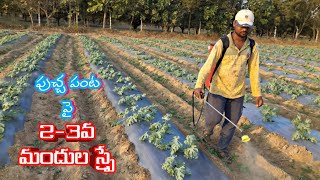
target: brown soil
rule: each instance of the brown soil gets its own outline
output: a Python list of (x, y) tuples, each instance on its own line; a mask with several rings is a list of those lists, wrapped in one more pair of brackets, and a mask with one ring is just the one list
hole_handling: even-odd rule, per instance
[[(259, 62), (265, 66), (270, 67), (274, 68), (272, 69), (281, 70), (290, 70), (290, 73), (292, 73), (292, 72), (297, 74), (298, 75), (307, 74), (309, 79), (310, 78), (313, 79), (318, 77), (318, 75), (317, 75), (312, 72), (308, 72), (303, 70), (297, 69), (289, 68), (284, 65), (285, 66), (277, 66), (271, 63), (263, 62)], [(292, 62), (284, 60), (277, 59), (276, 62), (280, 62), (288, 64), (292, 64), (293, 66), (302, 67), (304, 67), (300, 64), (299, 64)], [(312, 66), (317, 70), (318, 70), (316, 66)], [(320, 71), (320, 68), (319, 69)]]
[[(167, 84), (163, 82), (160, 84), (144, 73), (149, 72), (153, 69), (146, 68), (146, 71), (140, 71), (128, 63), (134, 60), (125, 57), (126, 53), (120, 51), (106, 43), (101, 43), (107, 55), (111, 58), (115, 65), (135, 79), (140, 90), (147, 94), (151, 101), (159, 103), (160, 110), (164, 113), (175, 111), (176, 113), (174, 120), (175, 125), (185, 134), (190, 134), (192, 131), (185, 121), (190, 122), (191, 114), (191, 107), (185, 102), (171, 92), (176, 92), (177, 86), (173, 85), (174, 87), (168, 89), (163, 87)], [(227, 170), (221, 161), (209, 153), (210, 148), (206, 149), (204, 144), (199, 145), (202, 149), (217, 165), (222, 170), (229, 175), (235, 178), (235, 176), (245, 178), (245, 179), (255, 177), (261, 179), (261, 178), (270, 177), (270, 172), (274, 177), (289, 178), (290, 176), (285, 172), (272, 163), (271, 163), (264, 157), (258, 153), (254, 153), (257, 160), (253, 161), (249, 158), (242, 158), (243, 153), (251, 154), (252, 149), (246, 149), (241, 144), (240, 139), (235, 138), (231, 145), (230, 149), (235, 152), (235, 156), (240, 158)], [(244, 167), (250, 168), (246, 172), (242, 172), (243, 168)], [(204, 124), (200, 124), (200, 128), (202, 128)], [(170, 79), (166, 75), (165, 79)], [(148, 65), (142, 65), (144, 68)], [(155, 74), (161, 74), (155, 71)], [(166, 99), (165, 101), (161, 101), (161, 99)], [(197, 133), (198, 137), (201, 133)], [(114, 54), (120, 55), (118, 57)], [(173, 104), (180, 104), (176, 106)]]
[[(142, 46), (131, 42), (123, 37), (121, 37), (117, 36), (116, 38), (126, 43), (133, 48), (137, 50), (141, 50), (142, 49), (152, 55), (158, 56), (159, 57), (168, 61), (168, 60), (176, 64), (178, 64), (187, 68), (193, 72), (196, 73), (198, 72), (199, 68), (198, 66), (194, 66), (194, 63), (190, 63), (182, 60), (177, 57), (172, 56), (159, 51), (156, 51), (147, 47)], [(310, 89), (315, 91), (315, 94), (319, 94), (318, 89), (319, 91), (319, 85), (311, 82), (307, 82), (303, 80), (298, 80), (286, 77), (285, 75), (278, 75), (274, 74), (271, 72), (267, 72), (263, 70), (260, 70), (260, 74), (264, 75), (268, 74), (269, 76), (273, 76), (286, 79), (287, 80), (306, 87)], [(307, 78), (313, 79), (318, 78), (318, 75), (308, 72), (303, 71), (289, 68), (292, 72), (299, 75), (300, 74), (305, 73), (309, 76)], [(163, 47), (169, 48), (175, 51), (186, 52), (190, 53), (190, 51), (183, 49), (161, 44), (159, 43), (154, 43), (157, 45)], [(280, 71), (284, 70), (284, 67), (275, 66), (270, 64), (266, 64), (262, 63), (268, 67), (272, 67), (277, 70), (281, 70)], [(198, 54), (193, 54), (193, 56), (203, 58), (205, 61), (208, 55)]]
[[(181, 48), (172, 46), (166, 44), (156, 43), (158, 42), (154, 42), (152, 43), (156, 46), (153, 47), (161, 47), (170, 49), (174, 51), (181, 52), (185, 52), (193, 55), (193, 56), (205, 59), (207, 59), (208, 55), (206, 55), (198, 53), (191, 52), (190, 49), (194, 49), (196, 47), (192, 47), (191, 45), (184, 44), (183, 47), (185, 48)], [(129, 39), (122, 36), (117, 36), (117, 37), (123, 39), (121, 40)], [(149, 42), (149, 40), (139, 39), (140, 41)]]
[[(126, 36), (140, 38), (147, 38), (168, 39), (183, 40), (187, 39), (194, 40), (198, 40), (208, 42), (215, 41), (219, 39), (220, 37), (218, 34), (214, 33), (210, 34), (209, 36), (205, 34), (197, 35), (193, 34), (189, 35), (187, 34), (183, 34), (180, 32), (168, 33), (170, 32), (163, 32), (147, 31), (139, 32), (127, 30), (119, 31), (115, 31), (115, 30), (111, 32), (113, 33), (111, 34), (117, 34), (122, 36)], [(314, 41), (300, 40), (294, 40), (290, 38), (276, 38), (276, 39), (268, 37), (269, 38), (264, 38), (253, 36), (255, 37), (253, 37), (256, 42), (260, 44), (268, 44), (275, 45), (273, 44), (295, 46), (302, 47), (300, 46), (307, 47), (318, 48), (320, 47), (320, 43), (315, 43)], [(101, 32), (108, 35), (111, 33), (107, 32)]]
[(199, 68), (194, 64), (190, 62), (184, 61), (186, 60), (180, 60), (182, 59), (163, 53), (164, 52), (159, 52), (155, 50), (151, 49), (150, 48), (138, 45), (126, 40), (122, 39), (118, 38), (120, 37), (114, 37), (116, 38), (127, 44), (133, 48), (137, 50), (142, 50), (149, 54), (153, 56), (155, 56), (160, 59), (162, 59), (166, 61), (169, 61), (186, 69), (190, 72), (194, 73), (198, 73)]
[[(97, 90), (95, 91), (72, 91), (65, 97), (56, 96), (51, 92), (46, 94), (42, 94), (37, 92), (33, 93), (32, 110), (27, 115), (24, 130), (16, 134), (15, 138), (16, 144), (10, 148), (9, 153), (13, 163), (0, 170), (0, 176), (5, 179), (20, 179), (24, 178), (29, 179), (140, 179), (150, 179), (149, 172), (138, 165), (138, 159), (134, 151), (134, 147), (128, 140), (122, 126), (112, 127), (110, 124), (118, 117), (110, 102), (105, 97), (103, 91)], [(105, 175), (94, 170), (89, 166), (71, 166), (67, 167), (63, 166), (41, 167), (22, 167), (17, 165), (16, 159), (20, 148), (29, 145), (36, 146), (40, 149), (52, 149), (62, 147), (68, 147), (73, 150), (88, 150), (92, 145), (101, 144), (106, 144), (107, 148), (117, 160), (117, 170), (115, 174), (109, 175)], [(96, 127), (97, 137), (94, 141), (88, 142), (66, 142), (63, 138), (56, 142), (50, 143), (39, 140), (37, 136), (37, 126), (39, 123), (50, 122), (55, 124), (58, 129), (64, 129), (65, 121), (59, 119), (61, 107), (59, 103), (60, 100), (69, 98), (74, 101), (77, 108), (76, 117), (70, 122), (76, 122), (91, 121)], [(81, 48), (74, 47), (79, 44), (74, 37), (64, 36), (60, 41), (43, 71), (46, 74), (54, 77), (63, 71), (70, 77), (79, 70), (84, 77), (88, 77), (90, 73), (90, 69), (88, 65), (84, 60), (83, 54), (80, 52)], [(132, 148), (126, 150), (128, 146)]]
[(14, 50), (17, 46), (17, 44), (22, 45), (24, 45), (28, 43), (29, 41), (30, 43), (30, 40), (34, 38), (35, 35), (33, 34), (28, 33), (26, 38), (22, 39), (15, 40), (15, 42), (2, 45), (2, 47), (0, 49), (0, 55), (3, 55), (11, 51), (12, 50)]
[(306, 87), (308, 91), (316, 95), (320, 95), (319, 88), (320, 90), (320, 86), (318, 84), (307, 82), (303, 80), (298, 80), (286, 77), (285, 75), (279, 75), (275, 74), (272, 72), (268, 72), (261, 69), (260, 70), (260, 74), (263, 79), (265, 79), (270, 80), (274, 78), (282, 78), (290, 82), (294, 83), (298, 85), (301, 85)]
[[(271, 94), (266, 94), (266, 93), (263, 95), (265, 99), (274, 105), (278, 106), (279, 104), (281, 109), (280, 113), (285, 117), (292, 119), (296, 117), (299, 114), (308, 118), (312, 121), (312, 127), (317, 130), (319, 130), (320, 125), (318, 120), (320, 116), (319, 115), (319, 108), (310, 106), (304, 105), (300, 103), (295, 100), (287, 100), (279, 96)], [(198, 72), (200, 68), (196, 65), (185, 61), (167, 54), (158, 52), (147, 48), (144, 48), (140, 46), (123, 39), (124, 38), (115, 37), (118, 39), (125, 43), (126, 43), (133, 48), (137, 50), (142, 50), (148, 54), (149, 54), (158, 58), (160, 58), (166, 61), (174, 62), (176, 64), (184, 68), (189, 70), (189, 72), (198, 73)], [(261, 70), (262, 74), (261, 75), (263, 78), (270, 79), (270, 77), (274, 75), (273, 73), (267, 75), (266, 77)], [(287, 113), (286, 114), (286, 110), (288, 109)], [(246, 88), (248, 89), (250, 93), (250, 89)], [(111, 36), (113, 35), (108, 35)], [(188, 102), (190, 101), (189, 99)]]
[[(207, 54), (195, 53), (190, 51), (190, 49), (198, 49), (200, 48), (196, 47), (190, 45), (184, 44), (184, 48), (177, 47), (171, 46), (167, 44), (164, 44), (153, 42), (154, 45), (157, 46), (165, 48), (168, 48), (174, 51), (190, 53), (191, 54), (195, 57), (204, 58), (202, 59), (207, 59), (208, 55)], [(281, 62), (285, 62), (288, 64), (301, 66), (300, 64), (293, 62), (285, 60), (277, 59), (277, 61)], [(310, 78), (315, 78), (318, 77), (314, 74), (310, 72), (304, 72), (308, 74)], [(301, 74), (305, 71), (303, 71), (289, 68), (294, 72), (297, 72)], [(125, 40), (126, 39), (122, 36), (118, 36), (116, 37), (123, 39), (121, 40)], [(320, 71), (320, 67), (316, 67), (313, 66), (316, 70)], [(280, 70), (282, 70), (282, 68), (283, 67), (281, 67), (270, 65), (272, 67), (276, 67), (281, 68)], [(148, 41), (149, 40), (139, 39), (140, 40), (144, 41)], [(148, 37), (144, 37), (150, 39), (152, 40), (152, 38)], [(206, 42), (210, 42), (213, 40), (208, 40), (210, 41), (206, 41)], [(202, 47), (201, 50), (203, 50)], [(136, 38), (135, 36), (134, 38)], [(159, 39), (158, 37), (157, 39)], [(132, 36), (131, 37), (132, 39)]]
[[(132, 64), (138, 68), (146, 74), (154, 79), (157, 79), (158, 83), (160, 81), (162, 85), (166, 87), (167, 89), (171, 89), (177, 86), (181, 87), (179, 89), (175, 89), (175, 94), (182, 98), (187, 99), (187, 101), (191, 106), (192, 99), (192, 95), (193, 89), (191, 89), (188, 85), (184, 84), (172, 76), (170, 76), (151, 64), (148, 64), (141, 60), (134, 58), (132, 58), (132, 54), (126, 52), (118, 48), (106, 43), (103, 43), (103, 46), (106, 47), (111, 50), (115, 53), (120, 54), (129, 60), (130, 60), (131, 65)], [(152, 57), (159, 58), (156, 56), (152, 55)]]
[(23, 60), (31, 54), (32, 50), (36, 45), (38, 43), (46, 37), (40, 36), (36, 36), (38, 37), (34, 37), (34, 39), (25, 44), (23, 43), (22, 42), (20, 48), (16, 49), (10, 51), (4, 55), (0, 57), (0, 66), (4, 69), (1, 69), (0, 74), (0, 78), (3, 78), (15, 67), (13, 66)]
[[(260, 69), (260, 74), (263, 75), (268, 75), (273, 77), (282, 78), (283, 78), (288, 81), (298, 84), (298, 85), (302, 85), (310, 89), (315, 91), (315, 93), (319, 93), (318, 90), (320, 89), (320, 85), (315, 83), (309, 82), (307, 82), (303, 80), (299, 80), (291, 78), (289, 78), (284, 75), (278, 75), (271, 72), (263, 71), (265, 70)], [(285, 69), (290, 69), (291, 73), (290, 71), (291, 74), (300, 75), (304, 73), (305, 73), (309, 76), (305, 78), (309, 78), (310, 80), (314, 79), (319, 78), (319, 75), (318, 75), (300, 70), (297, 70), (288, 68), (281, 66), (277, 66), (269, 64), (265, 66), (268, 67), (272, 67), (272, 68), (277, 70), (282, 71)], [(264, 64), (263, 62), (262, 64)]]
[[(103, 91), (99, 90), (100, 91), (93, 91), (89, 94), (84, 91), (84, 93), (88, 94), (89, 98), (90, 105), (83, 101), (84, 109), (88, 109), (89, 106), (94, 111), (95, 115), (92, 121), (95, 125), (97, 129), (97, 133), (98, 136), (96, 141), (105, 142), (106, 146), (109, 151), (113, 152), (113, 156), (115, 156), (117, 160), (117, 173), (111, 175), (106, 179), (133, 179), (142, 180), (151, 179), (150, 174), (148, 170), (142, 167), (138, 163), (138, 157), (135, 153), (135, 148), (133, 144), (129, 141), (127, 135), (126, 135), (124, 126), (117, 125), (119, 126), (112, 127), (113, 122), (118, 119), (117, 112), (113, 108), (111, 103), (105, 96)], [(82, 64), (78, 64), (83, 68), (79, 67), (78, 71), (82, 69), (86, 72), (91, 72), (88, 62), (84, 55), (83, 48), (77, 39), (78, 52), (80, 52), (80, 59), (82, 59)], [(99, 174), (91, 168), (90, 168), (91, 174)], [(85, 77), (89, 77), (89, 73), (81, 74)], [(87, 98), (78, 98), (84, 100)], [(79, 97), (87, 97), (85, 95)], [(92, 144), (94, 142), (89, 142)]]
[[(251, 144), (257, 147), (258, 152), (265, 157), (271, 162), (275, 164), (280, 168), (285, 170), (289, 174), (296, 178), (300, 178), (302, 177), (312, 179), (316, 179), (320, 177), (320, 161), (314, 161), (311, 153), (305, 147), (291, 144), (285, 139), (277, 134), (269, 132), (262, 127), (255, 126), (247, 130), (252, 138)], [(305, 170), (310, 169), (310, 172)], [(247, 148), (253, 148), (248, 146)]]

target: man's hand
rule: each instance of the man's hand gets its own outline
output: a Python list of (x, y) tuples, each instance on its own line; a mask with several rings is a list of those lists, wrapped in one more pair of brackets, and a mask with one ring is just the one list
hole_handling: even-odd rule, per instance
[(194, 93), (197, 98), (202, 99), (204, 98), (204, 93), (205, 93), (203, 88), (196, 88), (195, 90), (194, 88)]
[(260, 97), (256, 97), (256, 107), (261, 107), (263, 105), (263, 101), (262, 96), (258, 96)]

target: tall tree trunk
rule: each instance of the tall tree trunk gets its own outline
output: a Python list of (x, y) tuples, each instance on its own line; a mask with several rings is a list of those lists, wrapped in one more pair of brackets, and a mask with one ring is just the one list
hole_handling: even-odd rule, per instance
[(180, 27), (182, 34), (184, 33), (185, 28), (184, 27)]
[(72, 16), (72, 13), (70, 11), (68, 14), (68, 27), (71, 27), (71, 23), (72, 19), (71, 20)]
[(45, 12), (46, 18), (46, 24), (48, 27), (50, 23), (49, 20), (50, 19), (48, 15), (47, 11)]
[(141, 23), (140, 27), (140, 31), (144, 30), (143, 29), (143, 22), (141, 17), (140, 19)]
[(316, 33), (316, 29), (315, 24), (313, 24), (312, 29), (312, 35), (311, 39), (314, 40), (315, 40)]
[(79, 22), (80, 10), (80, 6), (79, 2), (80, 4), (79, 0), (76, 0), (76, 12), (75, 16), (76, 14), (75, 21), (76, 26), (78, 29)]
[(78, 18), (79, 14), (80, 13), (76, 12), (76, 18), (75, 16), (76, 20), (75, 18), (76, 23), (76, 27), (78, 27)]
[(34, 25), (32, 14), (30, 10), (28, 10), (28, 13), (30, 17), (31, 22), (31, 26), (35, 26)]
[(191, 22), (191, 12), (189, 12), (189, 16), (188, 27), (188, 36), (190, 34), (190, 30)]
[(112, 14), (110, 10), (109, 15), (109, 28), (111, 31), (112, 27)]
[(200, 21), (198, 31), (198, 35), (202, 34), (201, 33), (201, 19)]
[(105, 28), (106, 20), (106, 13), (107, 13), (105, 8), (103, 18), (103, 28), (102, 26), (103, 30)]
[(133, 24), (134, 16), (132, 16), (131, 21), (130, 25), (131, 23), (130, 30), (132, 26), (133, 28)]
[(40, 3), (38, 3), (38, 26), (41, 26), (41, 16), (40, 7)]
[(164, 32), (168, 32), (169, 28), (168, 30), (168, 26), (167, 23), (163, 23), (162, 28), (162, 29)]
[(274, 38), (278, 37), (277, 36), (277, 26), (275, 26), (274, 34)]
[(295, 40), (298, 39), (298, 38), (300, 34), (298, 26), (296, 26), (295, 39)]
[(68, 6), (69, 4), (68, 18), (68, 26), (70, 29), (71, 25), (71, 20), (72, 16), (71, 9), (71, 1), (67, 1), (69, 2)]
[(318, 42), (319, 34), (320, 28), (318, 28), (317, 27), (316, 32), (315, 42)]

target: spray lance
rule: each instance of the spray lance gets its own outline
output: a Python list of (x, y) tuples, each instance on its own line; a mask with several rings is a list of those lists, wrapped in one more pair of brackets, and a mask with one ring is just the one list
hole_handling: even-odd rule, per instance
[[(200, 96), (201, 94), (201, 99), (204, 99), (204, 102), (209, 106), (216, 111), (223, 117), (227, 120), (241, 132), (241, 138), (242, 142), (248, 142), (250, 141), (250, 137), (249, 136), (244, 134), (243, 130), (240, 128), (229, 119), (223, 114), (220, 112), (207, 101), (208, 92), (205, 96), (201, 91)], [(193, 110), (192, 108), (193, 118), (193, 126), (194, 124), (195, 128), (198, 123), (201, 117), (202, 112), (203, 110), (203, 106), (205, 105), (202, 105), (199, 117), (197, 121), (197, 123), (195, 123), (194, 114), (194, 93), (193, 91), (192, 100), (192, 104)]]

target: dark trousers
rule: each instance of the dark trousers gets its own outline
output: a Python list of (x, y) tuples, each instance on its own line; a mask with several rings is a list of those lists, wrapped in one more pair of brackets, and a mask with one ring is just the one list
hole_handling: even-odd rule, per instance
[[(242, 114), (244, 98), (243, 96), (239, 98), (233, 99), (229, 99), (222, 96), (209, 93), (207, 101), (221, 113), (225, 113), (225, 116), (229, 119), (235, 124), (237, 124)], [(230, 143), (233, 136), (235, 132), (236, 127), (231, 124), (228, 120), (225, 120), (222, 126), (222, 129), (220, 134), (220, 138), (218, 144), (218, 148), (223, 151), (226, 151), (228, 146)], [(207, 104), (206, 103), (205, 115), (205, 119), (206, 121), (205, 126), (207, 132), (212, 133), (215, 126), (221, 122), (222, 118), (220, 114)]]

